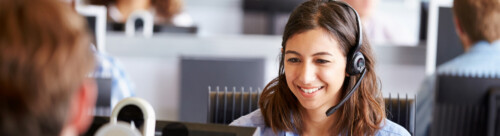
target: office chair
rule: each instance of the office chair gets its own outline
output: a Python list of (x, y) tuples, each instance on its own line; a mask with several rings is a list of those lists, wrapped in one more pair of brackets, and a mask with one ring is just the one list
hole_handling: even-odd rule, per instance
[(416, 96), (412, 99), (413, 98), (408, 98), (408, 94), (403, 98), (398, 94), (396, 98), (392, 98), (390, 93), (388, 98), (384, 99), (385, 103), (387, 119), (388, 119), (402, 126), (410, 132), (410, 134), (414, 135), (415, 131), (415, 127), (416, 109), (415, 111), (416, 105)]
[[(207, 105), (208, 109), (207, 116), (207, 123), (224, 124), (230, 124), (234, 120), (251, 112), (259, 108), (258, 106), (258, 102), (260, 95), (260, 89), (254, 90), (248, 89), (250, 90), (245, 91), (244, 88), (238, 88), (234, 87), (230, 88), (226, 87), (222, 88), (218, 87), (213, 88), (209, 86), (208, 91), (209, 96)], [(409, 99), (407, 95), (404, 99), (399, 97), (399, 93), (397, 98), (391, 98), (391, 95), (385, 99), (386, 110), (388, 119), (402, 126), (408, 130), (413, 135), (415, 128), (415, 99)]]
[(258, 109), (258, 102), (260, 95), (259, 89), (253, 90), (251, 87), (246, 89), (242, 87), (237, 89), (236, 87), (230, 88), (225, 87), (223, 88), (215, 87), (213, 91), (210, 86), (208, 92), (209, 96), (208, 101), (207, 123), (224, 124), (230, 124), (234, 120), (251, 112)]
[(500, 131), (499, 133), (500, 127), (500, 119), (498, 118), (500, 114), (500, 87), (492, 87), (489, 91), (489, 108), (490, 110), (488, 112), (487, 130), (488, 136), (496, 136), (500, 135)]
[(112, 104), (111, 106), (112, 88), (112, 79), (110, 78), (95, 78), (95, 80), (97, 84), (98, 91), (98, 95), (94, 112), (95, 117), (96, 116), (110, 116), (112, 108), (111, 110)]
[[(264, 86), (265, 60), (264, 58), (233, 58), (199, 57), (187, 57), (185, 56), (180, 59), (181, 71), (180, 76), (181, 80), (180, 97), (181, 102), (179, 104), (180, 109), (179, 114), (180, 121), (190, 122), (205, 123), (207, 122), (206, 114), (208, 97), (207, 88), (209, 86), (224, 85), (241, 87), (242, 86), (247, 86), (260, 87)], [(247, 91), (248, 88), (244, 90)]]
[(444, 75), (438, 75), (437, 79), (436, 98), (436, 102), (434, 107), (433, 120), (431, 127), (431, 135), (490, 135), (490, 136), (494, 135), (495, 130), (491, 129), (495, 127), (498, 105), (497, 107), (496, 101), (498, 98), (498, 88), (494, 91), (490, 91), (492, 87), (500, 86), (500, 78), (490, 78), (468, 77)]

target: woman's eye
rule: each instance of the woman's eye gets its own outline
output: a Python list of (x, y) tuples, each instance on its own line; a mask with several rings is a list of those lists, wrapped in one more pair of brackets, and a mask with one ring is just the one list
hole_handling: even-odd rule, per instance
[(297, 58), (290, 58), (286, 61), (294, 63), (299, 62), (301, 61)]
[(316, 62), (322, 64), (330, 62), (331, 61), (321, 59), (317, 59)]

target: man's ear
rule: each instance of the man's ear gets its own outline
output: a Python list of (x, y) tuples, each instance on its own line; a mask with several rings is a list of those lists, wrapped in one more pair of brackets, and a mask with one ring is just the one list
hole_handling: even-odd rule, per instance
[(461, 35), (463, 32), (462, 26), (461, 25), (455, 15), (453, 18), (455, 26), (455, 29), (457, 33), (457, 35)]
[(94, 110), (97, 97), (97, 86), (95, 80), (92, 78), (88, 78), (84, 80), (84, 81), (73, 95), (71, 101), (69, 124), (75, 128), (79, 134), (85, 133), (91, 123), (92, 123), (93, 119), (93, 110)]
[(460, 23), (456, 17), (455, 15), (453, 18), (455, 26), (455, 29), (458, 36), (462, 42), (463, 46), (465, 51), (467, 51), (471, 45), (470, 40), (467, 34), (463, 29), (462, 24), (460, 24)]

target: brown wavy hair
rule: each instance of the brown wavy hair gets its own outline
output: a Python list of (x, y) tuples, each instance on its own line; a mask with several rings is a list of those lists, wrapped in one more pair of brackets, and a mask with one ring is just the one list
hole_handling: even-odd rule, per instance
[(68, 5), (58, 0), (0, 0), (0, 45), (0, 135), (4, 136), (54, 136), (59, 135), (65, 123), (68, 123), (68, 118), (71, 98), (77, 91), (94, 67), (94, 57), (90, 47), (89, 37), (84, 18), (80, 16)]
[[(338, 133), (344, 135), (373, 135), (381, 128), (381, 124), (384, 120), (386, 116), (383, 98), (379, 89), (379, 83), (374, 68), (375, 62), (371, 47), (367, 39), (363, 39), (363, 43), (360, 51), (365, 55), (366, 63), (366, 74), (359, 87), (343, 106), (335, 112), (339, 112), (338, 121), (334, 124), (334, 128), (339, 128)], [(349, 50), (354, 48), (356, 41), (357, 27), (356, 16), (353, 10), (337, 2), (307, 1), (295, 9), (292, 13), (286, 25), (283, 37), (282, 46), (283, 50), (286, 50), (286, 43), (288, 39), (294, 35), (317, 28), (323, 29), (327, 31), (338, 41), (345, 57), (348, 54)], [(275, 133), (279, 131), (291, 131), (302, 135), (304, 126), (299, 109), (299, 102), (293, 94), (287, 84), (284, 72), (284, 54), (280, 53), (279, 76), (267, 84), (262, 93), (259, 103), (266, 125), (271, 127)], [(341, 93), (338, 97), (343, 98), (354, 85), (360, 75), (347, 77), (341, 89)]]

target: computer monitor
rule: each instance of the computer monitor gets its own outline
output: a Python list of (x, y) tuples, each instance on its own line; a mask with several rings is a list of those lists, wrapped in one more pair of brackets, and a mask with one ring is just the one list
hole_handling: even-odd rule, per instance
[(76, 6), (76, 10), (78, 13), (86, 18), (91, 36), (92, 44), (95, 45), (97, 50), (101, 52), (105, 52), (105, 44), (106, 24), (106, 20), (107, 14), (106, 7), (102, 6)]
[(243, 0), (243, 10), (246, 11), (266, 12), (276, 12), (274, 13), (280, 12), (291, 13), (295, 7), (308, 0)]
[(427, 40), (426, 69), (426, 74), (429, 75), (433, 74), (438, 66), (450, 60), (463, 53), (464, 51), (462, 44), (455, 30), (455, 25), (453, 21), (452, 1), (434, 1), (430, 3), (429, 11), (428, 34)]

